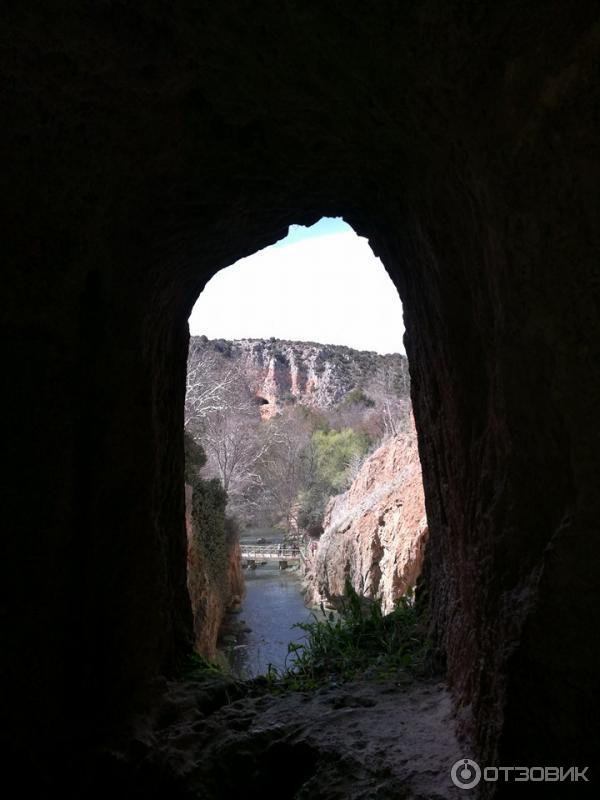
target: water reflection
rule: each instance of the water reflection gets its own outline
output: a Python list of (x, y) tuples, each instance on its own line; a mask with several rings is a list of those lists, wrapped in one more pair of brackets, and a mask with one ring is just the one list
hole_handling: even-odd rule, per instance
[[(239, 616), (251, 631), (240, 635), (231, 657), (233, 669), (239, 675), (250, 677), (266, 673), (270, 663), (280, 669), (284, 669), (289, 641), (299, 642), (304, 640), (304, 632), (291, 626), (298, 622), (308, 621), (311, 617), (311, 612), (304, 604), (299, 573), (291, 570), (279, 571), (277, 561), (253, 570), (245, 569), (246, 593)], [(257, 538), (263, 537), (272, 542), (281, 541), (281, 535), (276, 532), (250, 531), (243, 536), (241, 540), (255, 543)]]

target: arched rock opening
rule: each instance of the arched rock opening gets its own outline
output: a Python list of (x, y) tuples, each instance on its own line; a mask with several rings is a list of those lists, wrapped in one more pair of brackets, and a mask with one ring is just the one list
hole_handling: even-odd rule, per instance
[(146, 700), (156, 675), (172, 673), (190, 635), (184, 559), (182, 417), (189, 312), (205, 281), (220, 268), (284, 236), (288, 223), (312, 223), (322, 216), (342, 215), (383, 260), (402, 296), (430, 531), (424, 595), (464, 723), (485, 763), (583, 763), (595, 749), (597, 646), (591, 639), (598, 607), (597, 474), (598, 341), (593, 224), (595, 178), (592, 65), (597, 52), (592, 4), (554, 3), (551, 16), (541, 4), (463, 8), (461, 3), (284, 5), (197, 6), (183, 0), (162, 11), (156, 5), (135, 11), (112, 3), (84, 13), (45, 16), (42, 24), (21, 8), (7, 15), (3, 63), (12, 110), (2, 131), (5, 195), (9, 200), (5, 254), (4, 366), (11, 426), (5, 443), (14, 479), (4, 513), (9, 626), (2, 650), (3, 684), (12, 688), (5, 715), (6, 751), (37, 755), (50, 742), (92, 741)]

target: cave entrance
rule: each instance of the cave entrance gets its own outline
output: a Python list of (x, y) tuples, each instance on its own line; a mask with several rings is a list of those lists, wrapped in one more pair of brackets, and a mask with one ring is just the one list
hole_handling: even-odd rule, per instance
[(271, 665), (284, 670), (290, 640), (301, 646), (306, 634), (291, 626), (310, 621), (310, 607), (324, 602), (338, 609), (347, 591), (346, 577), (358, 596), (380, 604), (386, 614), (415, 583), (420, 569), (426, 525), (421, 474), (412, 419), (408, 366), (403, 344), (402, 306), (396, 288), (366, 239), (360, 237), (341, 218), (324, 218), (309, 228), (293, 225), (283, 240), (218, 272), (207, 284), (191, 313), (185, 413), (188, 586), (192, 602), (197, 650), (212, 660), (218, 656), (218, 644), (229, 651), (234, 667), (246, 675), (265, 673)]

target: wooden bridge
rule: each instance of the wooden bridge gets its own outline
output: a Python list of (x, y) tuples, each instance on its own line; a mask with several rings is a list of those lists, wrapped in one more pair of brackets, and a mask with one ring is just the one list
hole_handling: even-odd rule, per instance
[(255, 569), (258, 564), (270, 561), (279, 561), (279, 569), (285, 569), (292, 563), (300, 563), (302, 555), (299, 547), (292, 545), (272, 544), (260, 545), (243, 544), (241, 545), (241, 554), (242, 562), (246, 562), (247, 566), (251, 569)]

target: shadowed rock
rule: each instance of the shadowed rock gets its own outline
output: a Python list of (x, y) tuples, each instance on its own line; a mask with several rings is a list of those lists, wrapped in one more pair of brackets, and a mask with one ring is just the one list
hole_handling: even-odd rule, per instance
[(214, 3), (66, 4), (59, 10), (12, 3), (2, 10), (3, 125), (0, 130), (4, 210), (2, 345), (6, 434), (2, 443), (10, 468), (2, 511), (5, 627), (2, 644), (3, 753), (26, 783), (50, 784), (61, 752), (76, 753), (122, 725), (133, 707), (148, 705), (158, 675), (174, 673), (192, 633), (186, 588), (182, 426), (189, 313), (203, 285), (219, 269), (283, 237), (290, 223), (310, 224), (323, 215), (342, 215), (382, 259), (401, 294), (429, 529), (422, 595), (462, 718), (483, 763), (590, 763), (598, 749), (599, 600), (598, 296), (597, 7), (587, 2), (470, 3), (444, 2)]

